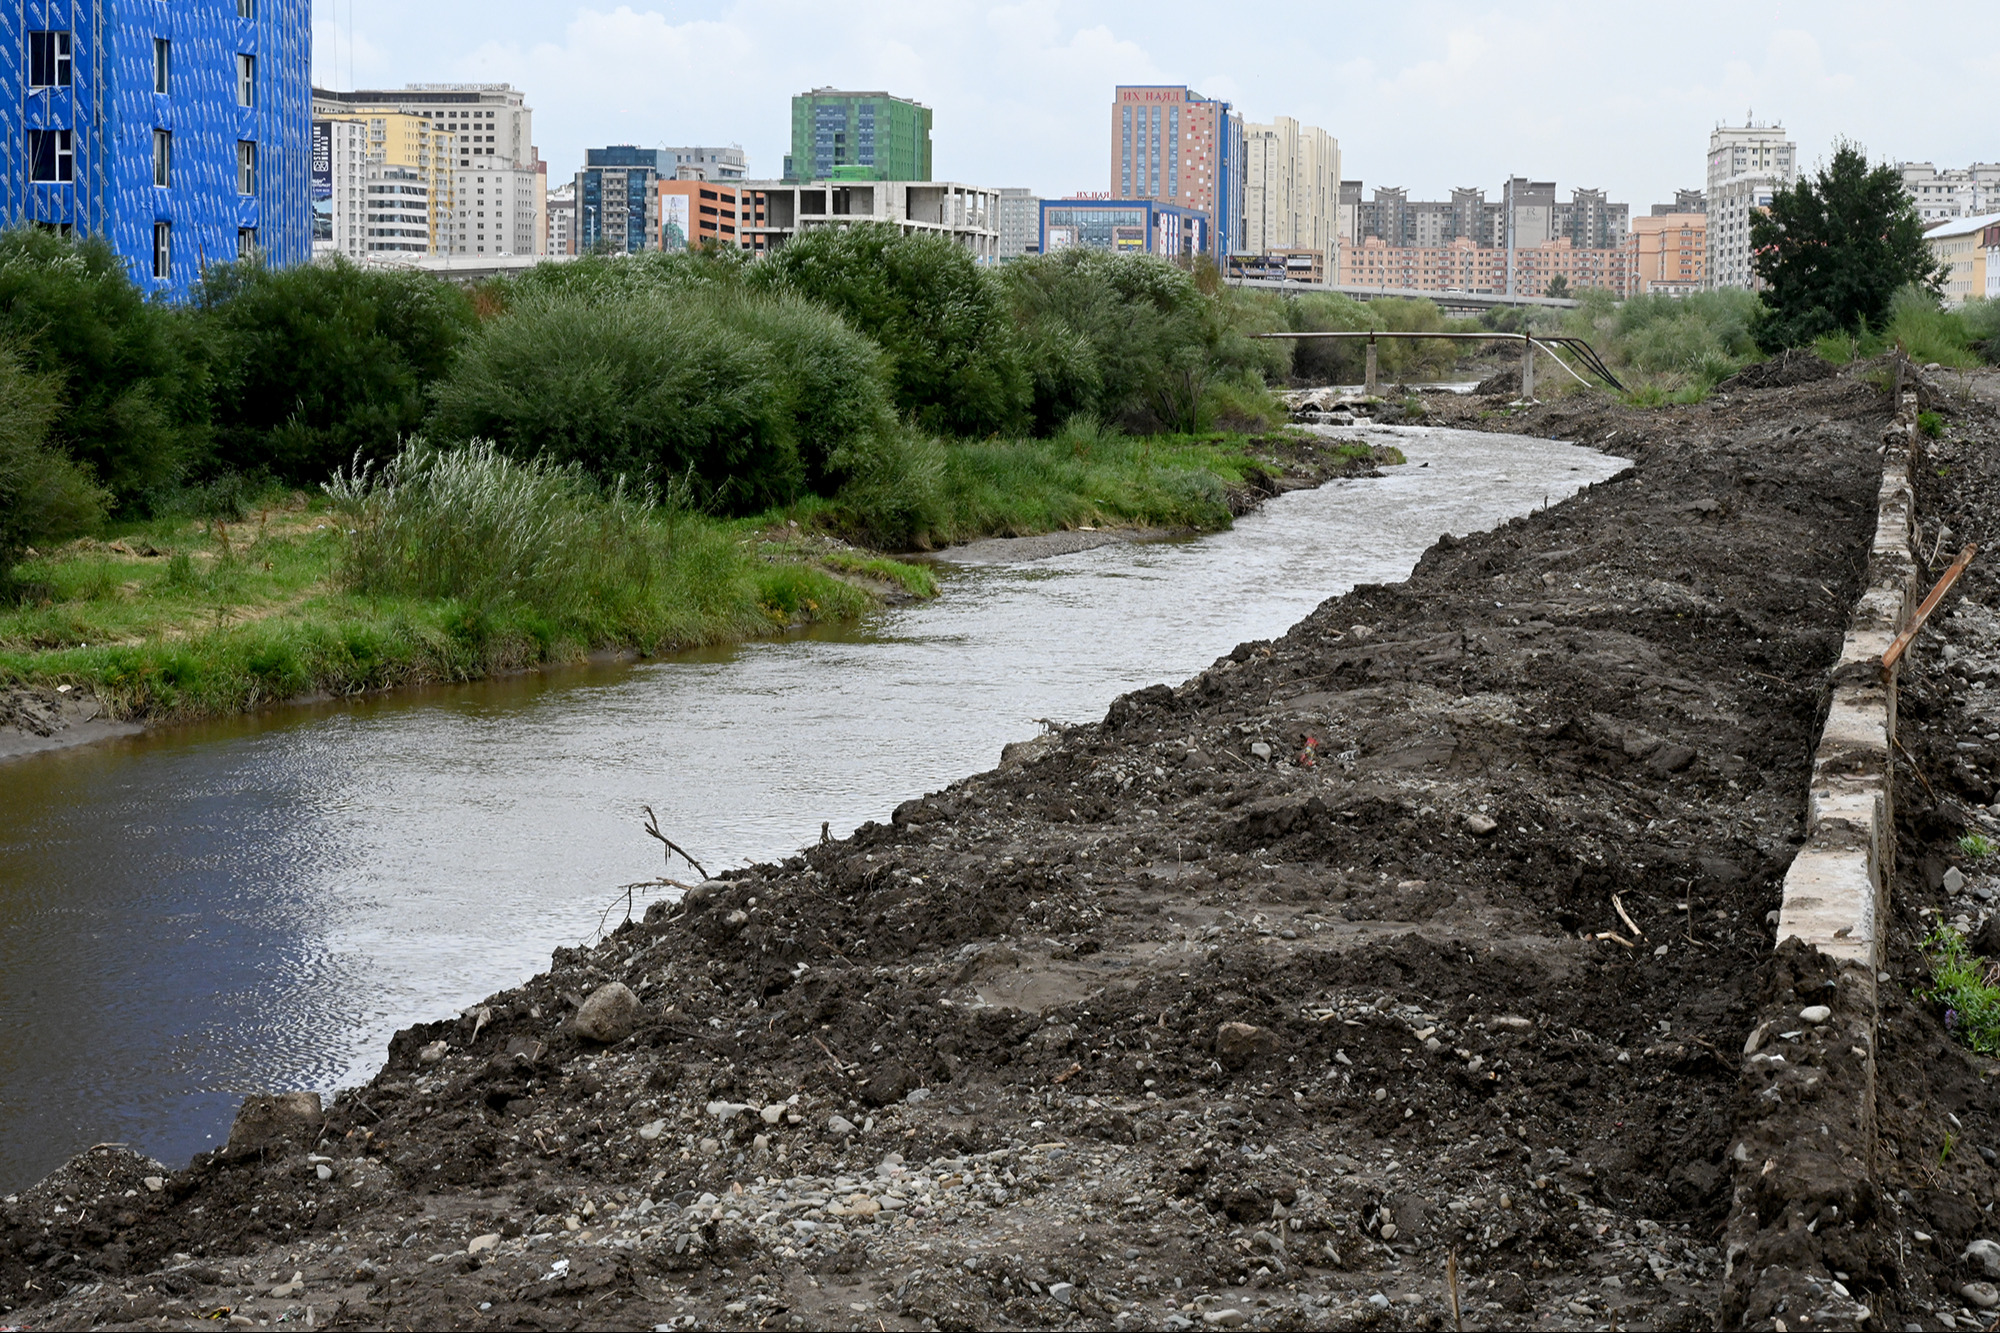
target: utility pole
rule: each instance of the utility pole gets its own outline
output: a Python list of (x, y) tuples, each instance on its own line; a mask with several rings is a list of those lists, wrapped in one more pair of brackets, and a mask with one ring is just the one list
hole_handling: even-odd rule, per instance
[(1510, 298), (1516, 295), (1516, 266), (1515, 259), (1516, 239), (1514, 193), (1514, 180), (1511, 173), (1503, 189), (1506, 263), (1506, 293)]

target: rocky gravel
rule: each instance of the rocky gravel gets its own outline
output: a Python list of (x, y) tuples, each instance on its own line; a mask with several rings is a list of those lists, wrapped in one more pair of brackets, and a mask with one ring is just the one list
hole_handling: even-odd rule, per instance
[[(1273, 641), (1243, 644), (1194, 679), (1125, 695), (1103, 720), (1011, 745), (1001, 764), (838, 839), (654, 902), (594, 947), (558, 951), (548, 972), (449, 1019), (400, 1032), (373, 1082), (335, 1095), (252, 1099), (224, 1148), (175, 1170), (105, 1145), (0, 1206), (0, 1301), (20, 1325), (601, 1328), (1707, 1328), (1719, 1318), (1745, 1102), (1745, 1044), (1773, 993), (1812, 982), (1814, 959), (1774, 953), (1769, 915), (1800, 834), (1809, 756), (1873, 525), (1886, 398), (1852, 373), (1643, 413), (1580, 398), (1513, 412), (1476, 398), (1430, 410), (1604, 447), (1635, 461), (1622, 475), (1487, 534), (1439, 541), (1404, 584), (1354, 588)], [(1815, 1279), (1833, 1297), (1937, 1324), (1983, 1276), (1957, 1257), (1984, 1231), (1984, 1156), (1961, 1150), (1934, 1183), (1884, 1186), (1925, 1202), (1925, 1260), (1870, 1220), (1857, 1265)], [(1983, 1143), (1983, 1078), (1918, 999), (1908, 958), (1884, 1038)], [(1965, 872), (1969, 926), (1987, 909), (1978, 870)], [(1905, 1163), (1936, 1159), (1930, 1140), (1903, 1137)]]

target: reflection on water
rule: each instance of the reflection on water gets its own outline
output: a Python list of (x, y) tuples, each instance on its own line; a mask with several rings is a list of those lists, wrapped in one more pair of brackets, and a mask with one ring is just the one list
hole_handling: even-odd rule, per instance
[(1566, 445), (1464, 432), (1382, 429), (1411, 459), (1384, 479), (1343, 482), (1279, 498), (1229, 532), (1194, 541), (1106, 547), (1030, 564), (947, 569), (944, 597), (840, 630), (626, 666), (595, 667), (193, 726), (0, 765), (0, 1190), (19, 1187), (92, 1142), (127, 1142), (174, 1164), (223, 1135), (239, 1096), (255, 1089), (333, 1086), (366, 1078), (395, 1028), (448, 1013), (540, 970), (552, 946), (589, 937), (618, 885), (659, 874), (658, 846), (639, 831), (640, 803), (711, 869), (785, 854), (816, 839), (823, 820), (838, 833), (994, 762), (1003, 743), (1035, 734), (1035, 719), (1094, 720), (1119, 692), (1192, 674), (1241, 641), (1272, 636), (1354, 582), (1399, 580), (1439, 533), (1477, 531), (1614, 473), (1623, 462)]

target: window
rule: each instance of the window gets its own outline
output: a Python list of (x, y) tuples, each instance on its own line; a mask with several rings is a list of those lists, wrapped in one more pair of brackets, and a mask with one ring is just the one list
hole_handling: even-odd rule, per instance
[(245, 19), (252, 19), (256, 18), (255, 9), (255, 0), (236, 0), (237, 17)]
[(29, 33), (30, 61), (29, 87), (33, 88), (68, 87), (72, 82), (72, 34), (67, 31), (38, 31)]
[(256, 181), (257, 145), (254, 141), (238, 141), (237, 150), (237, 162), (238, 172), (237, 187), (240, 195), (254, 195), (257, 191)]
[(154, 223), (153, 235), (152, 276), (156, 279), (168, 279), (171, 275), (171, 222), (162, 220)]
[(159, 187), (168, 187), (171, 183), (172, 136), (167, 129), (156, 129), (153, 136), (154, 156), (154, 184)]
[(29, 129), (27, 139), (31, 181), (46, 183), (71, 183), (74, 174), (71, 130), (41, 130)]
[(237, 255), (239, 259), (248, 259), (254, 256), (257, 248), (255, 228), (242, 227), (238, 228), (238, 244)]
[(255, 56), (247, 54), (237, 54), (237, 67), (238, 99), (240, 107), (255, 107)]

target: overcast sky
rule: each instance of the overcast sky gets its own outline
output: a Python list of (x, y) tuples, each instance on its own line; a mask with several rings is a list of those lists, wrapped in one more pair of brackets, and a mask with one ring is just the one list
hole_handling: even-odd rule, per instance
[(1110, 91), (1116, 83), (1184, 83), (1258, 120), (1285, 114), (1326, 129), (1341, 142), (1344, 177), (1435, 198), (1462, 184), (1496, 190), (1508, 173), (1604, 188), (1639, 211), (1703, 181), (1707, 135), (1718, 121), (1782, 121), (1812, 165), (1842, 136), (1861, 142), (1874, 158), (1932, 160), (1941, 166), (2000, 160), (2000, 5), (1680, 1), (1615, 7), (1543, 0), (1471, 5), (1446, 0), (1257, 6), (1039, 1), (993, 7), (952, 0), (876, 0), (872, 3), (485, 0), (476, 5), (411, 5), (408, 0), (315, 0), (315, 83), (345, 88), (451, 81), (507, 82), (525, 90), (552, 179), (572, 174), (590, 145), (742, 144), (754, 176), (779, 174), (789, 138), (789, 96), (816, 86), (886, 90), (933, 107), (935, 176), (985, 186), (1027, 185), (1046, 196), (1108, 187)]

